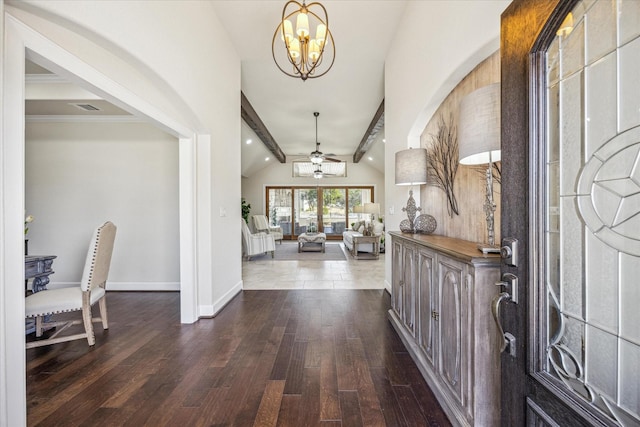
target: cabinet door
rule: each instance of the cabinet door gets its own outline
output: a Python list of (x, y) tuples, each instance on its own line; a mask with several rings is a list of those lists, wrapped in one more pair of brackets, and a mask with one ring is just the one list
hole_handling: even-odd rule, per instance
[(435, 364), (434, 360), (437, 354), (435, 334), (437, 330), (438, 314), (435, 302), (437, 299), (437, 288), (434, 284), (434, 276), (433, 268), (435, 260), (435, 253), (422, 247), (418, 249), (417, 260), (418, 277), (417, 296), (417, 304), (418, 342), (420, 347), (424, 353), (429, 364), (433, 367)]
[(416, 305), (415, 300), (417, 281), (416, 258), (416, 246), (409, 244), (404, 244), (402, 252), (403, 281), (403, 303), (402, 318), (405, 325), (415, 338), (415, 321)]
[(402, 279), (403, 281), (402, 252), (402, 242), (394, 238), (392, 241), (392, 308), (399, 317), (402, 318), (403, 286)]
[(461, 405), (466, 405), (466, 399), (464, 395), (462, 382), (464, 370), (463, 357), (465, 349), (463, 338), (469, 335), (469, 330), (463, 330), (467, 317), (467, 310), (462, 307), (462, 300), (464, 281), (467, 266), (463, 263), (443, 256), (438, 256), (438, 272), (439, 318), (439, 372), (442, 379)]

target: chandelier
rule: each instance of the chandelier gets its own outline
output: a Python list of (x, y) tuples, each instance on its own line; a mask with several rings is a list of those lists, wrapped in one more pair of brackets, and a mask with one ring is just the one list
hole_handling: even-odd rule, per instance
[[(272, 53), (274, 61), (279, 69), (285, 74), (291, 77), (301, 78), (304, 82), (309, 78), (321, 77), (331, 69), (335, 59), (335, 45), (328, 24), (328, 17), (325, 7), (318, 2), (313, 2), (308, 5), (303, 0), (302, 4), (295, 0), (289, 0), (285, 5), (282, 12), (282, 18), (274, 33), (272, 41)], [(276, 47), (278, 35), (284, 46), (284, 50)], [(311, 38), (311, 29), (315, 29), (315, 38)], [(295, 18), (296, 25), (295, 32), (292, 22)], [(324, 60), (325, 51), (330, 58)]]

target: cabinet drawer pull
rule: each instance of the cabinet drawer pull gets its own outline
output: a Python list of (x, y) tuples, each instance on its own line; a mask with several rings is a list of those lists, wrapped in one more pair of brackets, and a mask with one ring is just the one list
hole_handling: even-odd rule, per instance
[(436, 310), (432, 311), (431, 316), (434, 320), (439, 320), (439, 314)]

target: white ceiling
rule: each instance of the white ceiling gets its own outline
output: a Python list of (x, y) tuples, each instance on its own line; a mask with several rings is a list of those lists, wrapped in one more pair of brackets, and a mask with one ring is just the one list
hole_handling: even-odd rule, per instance
[[(211, 2), (240, 57), (242, 70), (242, 91), (289, 160), (306, 155), (315, 149), (315, 119), (312, 113), (318, 111), (318, 139), (321, 151), (350, 160), (365, 134), (384, 96), (384, 60), (407, 1), (380, 1), (323, 0), (322, 4), (326, 7), (331, 31), (335, 42), (336, 58), (333, 68), (324, 76), (304, 81), (286, 76), (274, 64), (271, 47), (273, 35), (281, 18), (284, 0), (270, 1), (261, 0), (247, 1), (228, 0)], [(243, 144), (243, 175), (248, 176), (268, 164), (264, 159), (273, 155), (256, 143), (249, 145)], [(384, 152), (382, 131), (377, 140), (362, 160), (384, 172)], [(242, 139), (258, 140), (246, 125), (242, 127)], [(281, 41), (277, 39), (277, 47), (281, 47)]]
[[(281, 17), (284, 0), (212, 0), (211, 4), (235, 47), (241, 62), (241, 84), (243, 92), (289, 161), (302, 158), (315, 149), (316, 124), (313, 112), (318, 112), (318, 139), (321, 151), (350, 162), (384, 97), (384, 60), (407, 2), (399, 0), (384, 1), (336, 0), (323, 0), (329, 19), (329, 26), (335, 41), (336, 58), (333, 68), (321, 78), (304, 81), (284, 75), (274, 64), (271, 51), (272, 37)], [(248, 176), (276, 161), (250, 128), (243, 121), (241, 130), (242, 158), (242, 176)], [(73, 114), (75, 109), (80, 114), (88, 114), (67, 104), (73, 101), (81, 102), (80, 98), (63, 100), (57, 105), (67, 111), (57, 110), (52, 99), (45, 102), (32, 98), (27, 101), (27, 114)], [(384, 173), (384, 127), (362, 160)], [(29, 67), (26, 74), (37, 73), (43, 71)], [(92, 103), (103, 103), (94, 98)], [(249, 138), (253, 144), (245, 144)]]

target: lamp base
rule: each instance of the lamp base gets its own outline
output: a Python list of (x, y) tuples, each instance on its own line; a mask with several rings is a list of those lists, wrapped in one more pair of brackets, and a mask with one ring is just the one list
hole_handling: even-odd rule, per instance
[(485, 254), (492, 253), (500, 253), (500, 247), (495, 245), (492, 246), (488, 244), (478, 244), (477, 246), (478, 250), (479, 250)]

